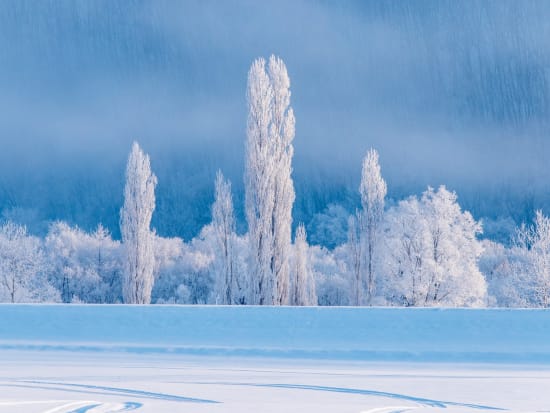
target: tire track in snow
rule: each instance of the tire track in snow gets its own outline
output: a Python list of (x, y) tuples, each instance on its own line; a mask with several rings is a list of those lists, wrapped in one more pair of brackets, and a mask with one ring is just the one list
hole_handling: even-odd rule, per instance
[(123, 403), (103, 403), (87, 405), (65, 413), (117, 413), (140, 409), (138, 408), (142, 407), (142, 403), (131, 402), (127, 402)]
[(372, 390), (362, 389), (348, 388), (325, 386), (308, 385), (294, 384), (282, 384), (244, 383), (222, 382), (211, 383), (205, 382), (195, 384), (209, 384), (230, 385), (241, 386), (264, 387), (273, 388), (294, 389), (319, 391), (354, 394), (358, 394), (396, 399), (414, 402), (427, 407), (446, 408), (449, 406), (464, 407), (473, 409), (486, 410), (503, 411), (507, 409), (491, 406), (447, 401), (443, 401), (395, 393)]
[[(101, 404), (92, 404), (90, 405), (86, 405), (76, 409), (72, 410), (69, 412), (67, 413), (92, 413), (95, 408), (103, 405)], [(108, 413), (115, 413), (111, 410), (109, 410)]]
[(200, 403), (216, 404), (221, 402), (211, 400), (187, 397), (183, 396), (132, 389), (104, 386), (59, 382), (22, 380), (17, 382), (20, 383), (53, 386), (57, 386), (88, 390), (112, 392), (113, 393), (139, 397), (144, 397), (148, 398), (179, 402)]
[(380, 407), (371, 409), (370, 410), (361, 412), (362, 413), (403, 413), (417, 408), (419, 407), (413, 406), (388, 406), (384, 407)]
[[(73, 401), (68, 403), (49, 409), (42, 413), (67, 413), (78, 411), (82, 408), (86, 409), (88, 407), (96, 407), (102, 403), (87, 401)], [(86, 410), (83, 411), (86, 412)]]
[(144, 406), (140, 403), (134, 402), (112, 403), (104, 403), (96, 401), (92, 401), (58, 400), (43, 400), (39, 401), (18, 401), (0, 402), (0, 406), (18, 406), (46, 404), (51, 404), (62, 403), (64, 404), (47, 409), (41, 413), (120, 413), (138, 409)]
[(465, 407), (474, 409), (503, 411), (507, 409), (490, 406), (474, 404), (448, 401), (442, 401), (438, 400), (387, 392), (359, 389), (323, 386), (305, 385), (279, 384), (264, 385), (267, 386), (281, 388), (294, 388), (299, 389), (323, 391), (344, 393), (372, 395), (383, 397), (388, 397), (394, 399), (400, 399), (418, 403), (419, 404), (431, 407), (447, 408), (449, 406)]
[[(100, 393), (98, 391), (72, 388), (72, 389), (63, 386), (43, 385), (44, 386), (21, 383), (19, 384), (0, 384), (0, 387), (4, 387), (27, 388), (45, 390), (56, 390), (67, 393), (91, 394), (94, 395), (100, 394), (104, 396), (120, 396), (120, 392), (110, 392), (104, 391)], [(143, 395), (139, 397), (144, 397)]]
[(44, 404), (65, 403), (70, 402), (70, 400), (49, 400), (27, 401), (16, 401), (10, 400), (12, 401), (0, 401), (0, 407), (5, 406), (14, 406), (27, 405)]

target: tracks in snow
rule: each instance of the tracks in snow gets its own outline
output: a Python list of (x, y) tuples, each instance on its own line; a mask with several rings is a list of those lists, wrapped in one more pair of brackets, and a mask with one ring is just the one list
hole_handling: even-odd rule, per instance
[[(153, 399), (176, 402), (195, 403), (220, 403), (213, 400), (201, 399), (170, 394), (116, 387), (60, 382), (29, 380), (21, 380), (8, 384), (0, 384), (0, 387), (20, 387), (32, 389), (55, 390), (73, 393), (82, 393), (99, 395), (103, 396), (107, 395)], [(144, 404), (135, 401), (117, 402), (105, 402), (90, 400), (46, 400), (42, 401), (0, 401), (0, 411), (3, 406), (17, 406), (17, 411), (28, 405), (43, 405), (48, 406), (41, 413), (117, 413), (128, 412), (140, 409)]]
[(115, 413), (126, 412), (139, 409), (143, 404), (135, 402), (113, 403), (105, 403), (93, 401), (78, 401), (74, 402), (71, 402), (49, 410), (43, 413)]
[[(210, 383), (204, 382), (194, 382), (197, 384), (212, 384), (236, 386), (264, 387), (273, 388), (292, 389), (318, 391), (364, 395), (381, 397), (404, 401), (412, 402), (422, 406), (436, 408), (444, 409), (451, 406), (456, 407), (460, 407), (478, 410), (502, 411), (507, 409), (492, 406), (458, 402), (438, 400), (395, 393), (364, 389), (324, 386), (299, 384), (261, 383), (215, 382)], [(370, 413), (387, 413), (383, 410), (378, 412), (376, 409)], [(403, 411), (405, 410), (397, 410), (394, 413)], [(410, 409), (415, 407), (407, 407)]]
[(387, 406), (385, 407), (381, 407), (370, 409), (371, 410), (360, 412), (363, 413), (402, 413), (418, 408), (414, 406)]
[(45, 381), (37, 381), (24, 380), (16, 382), (25, 387), (34, 387), (45, 386), (49, 388), (55, 388), (59, 390), (63, 390), (77, 392), (103, 394), (113, 394), (130, 396), (180, 402), (199, 403), (209, 403), (214, 404), (219, 403), (218, 401), (188, 397), (170, 394), (131, 389), (107, 386), (57, 382)]
[[(217, 404), (221, 402), (207, 399), (201, 399), (171, 394), (116, 387), (54, 381), (30, 380), (21, 380), (7, 384), (0, 384), (5, 387), (20, 387), (34, 389), (56, 390), (67, 392), (92, 394), (104, 396), (119, 396), (153, 399), (176, 402)], [(452, 406), (480, 410), (506, 410), (498, 407), (431, 399), (402, 394), (363, 389), (299, 384), (219, 382), (193, 382), (194, 384), (263, 387), (296, 390), (303, 390), (355, 394), (388, 398), (413, 403), (420, 407), (421, 406), (439, 409), (444, 409)], [(144, 405), (137, 402), (110, 403), (94, 401), (49, 400), (42, 402), (0, 402), (0, 406), (7, 405), (45, 404), (64, 403), (41, 413), (113, 413), (126, 412), (139, 409)], [(361, 413), (405, 413), (418, 407), (410, 406), (389, 406), (375, 408)]]
[(48, 408), (41, 413), (118, 413), (127, 412), (141, 408), (143, 404), (135, 402), (108, 403), (96, 401), (52, 400), (44, 400), (42, 401), (9, 401), (0, 402), (0, 407), (5, 406), (12, 406), (20, 408), (29, 405), (57, 405), (54, 407)]

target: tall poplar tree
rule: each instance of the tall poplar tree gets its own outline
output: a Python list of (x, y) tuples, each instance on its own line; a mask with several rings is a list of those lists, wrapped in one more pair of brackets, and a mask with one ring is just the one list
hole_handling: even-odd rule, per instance
[(295, 196), (291, 172), (295, 118), (290, 103), (290, 82), (284, 62), (279, 58), (271, 55), (267, 67), (264, 59), (260, 58), (253, 62), (248, 75), (247, 97), (248, 109), (245, 176), (246, 214), (249, 230), (249, 240), (250, 248), (249, 267), (252, 288), (251, 295), (251, 303), (263, 305), (280, 305), (287, 304), (289, 300), (289, 257), (291, 249), (291, 240), (292, 208)]
[(158, 180), (151, 170), (149, 156), (144, 153), (136, 142), (134, 142), (128, 160), (126, 171), (126, 181), (124, 193), (124, 204), (121, 210), (120, 225), (124, 250), (124, 267), (122, 285), (123, 299), (125, 303), (138, 304), (148, 304), (151, 300), (151, 295), (154, 279), (154, 266), (153, 234), (150, 228), (150, 224), (155, 205), (155, 187)]
[(215, 186), (215, 199), (212, 209), (212, 223), (216, 240), (217, 253), (215, 257), (216, 277), (216, 302), (219, 304), (233, 304), (236, 286), (234, 246), (235, 230), (235, 224), (233, 204), (231, 192), (231, 183), (225, 179), (221, 171), (217, 171)]
[(359, 190), (361, 197), (360, 225), (361, 259), (361, 265), (362, 269), (361, 274), (362, 284), (361, 288), (365, 295), (364, 299), (366, 304), (370, 304), (375, 293), (376, 272), (375, 265), (375, 261), (377, 250), (377, 240), (379, 233), (379, 227), (383, 215), (385, 198), (387, 191), (387, 187), (385, 182), (381, 175), (378, 152), (374, 149), (370, 149), (363, 160), (361, 181)]

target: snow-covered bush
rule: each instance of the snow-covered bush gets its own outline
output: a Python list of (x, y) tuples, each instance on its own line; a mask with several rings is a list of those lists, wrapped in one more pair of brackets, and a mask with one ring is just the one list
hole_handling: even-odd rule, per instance
[(311, 264), (316, 282), (316, 291), (318, 299), (318, 304), (322, 306), (341, 306), (350, 304), (351, 287), (349, 274), (345, 259), (346, 255), (345, 247), (338, 247), (332, 251), (320, 246), (310, 246), (310, 254)]
[(59, 294), (48, 282), (46, 273), (49, 266), (39, 238), (27, 234), (26, 227), (9, 222), (5, 222), (0, 228), (0, 302), (34, 302), (59, 301)]
[(310, 248), (307, 242), (307, 234), (303, 225), (299, 225), (296, 230), (295, 239), (292, 252), (290, 278), (291, 278), (290, 287), (290, 305), (303, 306), (312, 306), (317, 305), (318, 301), (316, 291), (315, 281), (313, 271), (311, 265)]
[(154, 240), (154, 244), (156, 267), (156, 277), (152, 294), (152, 302), (160, 303), (203, 304), (209, 303), (214, 289), (214, 279), (212, 275), (212, 267), (214, 259), (211, 249), (207, 245), (211, 236), (211, 230), (206, 226), (197, 238), (193, 239), (189, 244), (185, 243), (179, 238), (164, 238), (156, 236)]
[(487, 240), (483, 240), (483, 253), (480, 258), (479, 267), (485, 278), (487, 283), (488, 299), (488, 306), (497, 307), (527, 307), (533, 305), (529, 297), (530, 296), (528, 278), (525, 270), (528, 265), (527, 258), (522, 250), (516, 247), (507, 248), (501, 244)]
[(122, 271), (121, 248), (120, 243), (111, 239), (110, 235), (100, 224), (94, 233), (87, 233), (76, 227), (72, 227), (63, 222), (56, 222), (51, 225), (45, 240), (45, 249), (49, 264), (49, 280), (60, 293), (63, 302), (114, 303), (121, 301), (121, 275)]

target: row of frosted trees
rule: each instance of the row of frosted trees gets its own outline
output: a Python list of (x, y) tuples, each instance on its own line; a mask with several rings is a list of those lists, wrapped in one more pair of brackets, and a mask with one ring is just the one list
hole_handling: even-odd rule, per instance
[[(264, 59), (255, 60), (249, 72), (247, 89), (248, 107), (245, 179), (246, 215), (248, 224), (247, 245), (248, 258), (246, 278), (237, 276), (235, 260), (235, 227), (230, 183), (225, 180), (222, 174), (218, 172), (215, 188), (216, 199), (212, 209), (213, 221), (212, 225), (216, 240), (215, 265), (216, 272), (215, 291), (216, 302), (224, 304), (243, 303), (263, 305), (275, 305), (292, 304), (300, 305), (315, 304), (314, 281), (308, 274), (306, 259), (299, 254), (306, 254), (304, 229), (301, 225), (297, 232), (297, 247), (294, 252), (296, 264), (302, 273), (293, 272), (294, 276), (291, 283), (290, 274), (292, 208), (295, 196), (291, 173), (291, 164), (293, 155), (294, 117), (290, 102), (290, 82), (285, 65), (281, 59), (272, 56), (267, 64)], [(125, 254), (122, 287), (124, 303), (150, 303), (154, 280), (154, 236), (149, 228), (155, 204), (154, 190), (157, 180), (151, 171), (149, 159), (135, 142), (129, 158), (126, 174), (125, 199), (121, 214), (121, 233)]]
[(134, 142), (127, 163), (123, 206), (120, 214), (121, 242), (112, 239), (103, 227), (90, 234), (61, 222), (53, 223), (44, 240), (27, 234), (25, 228), (9, 222), (0, 227), (0, 300), (5, 301), (51, 301), (107, 303), (193, 303), (276, 305), (375, 305), (424, 306), (548, 306), (550, 302), (550, 220), (538, 212), (534, 226), (519, 228), (512, 248), (479, 239), (482, 224), (458, 206), (456, 194), (444, 188), (428, 188), (420, 197), (412, 196), (387, 208), (386, 201), (387, 187), (381, 173), (378, 153), (371, 148), (363, 160), (359, 190), (361, 205), (347, 220), (348, 240), (332, 250), (308, 244), (304, 225), (298, 225), (292, 238), (292, 211), (295, 195), (291, 174), (295, 120), (290, 103), (290, 81), (283, 60), (272, 56), (269, 60), (259, 59), (252, 64), (248, 75), (247, 96), (248, 108), (245, 171), (245, 207), (248, 233), (237, 235), (230, 182), (218, 171), (215, 182), (215, 200), (212, 206), (212, 221), (191, 241), (159, 237), (150, 226), (155, 207), (155, 188), (157, 180), (151, 169), (149, 157)]

